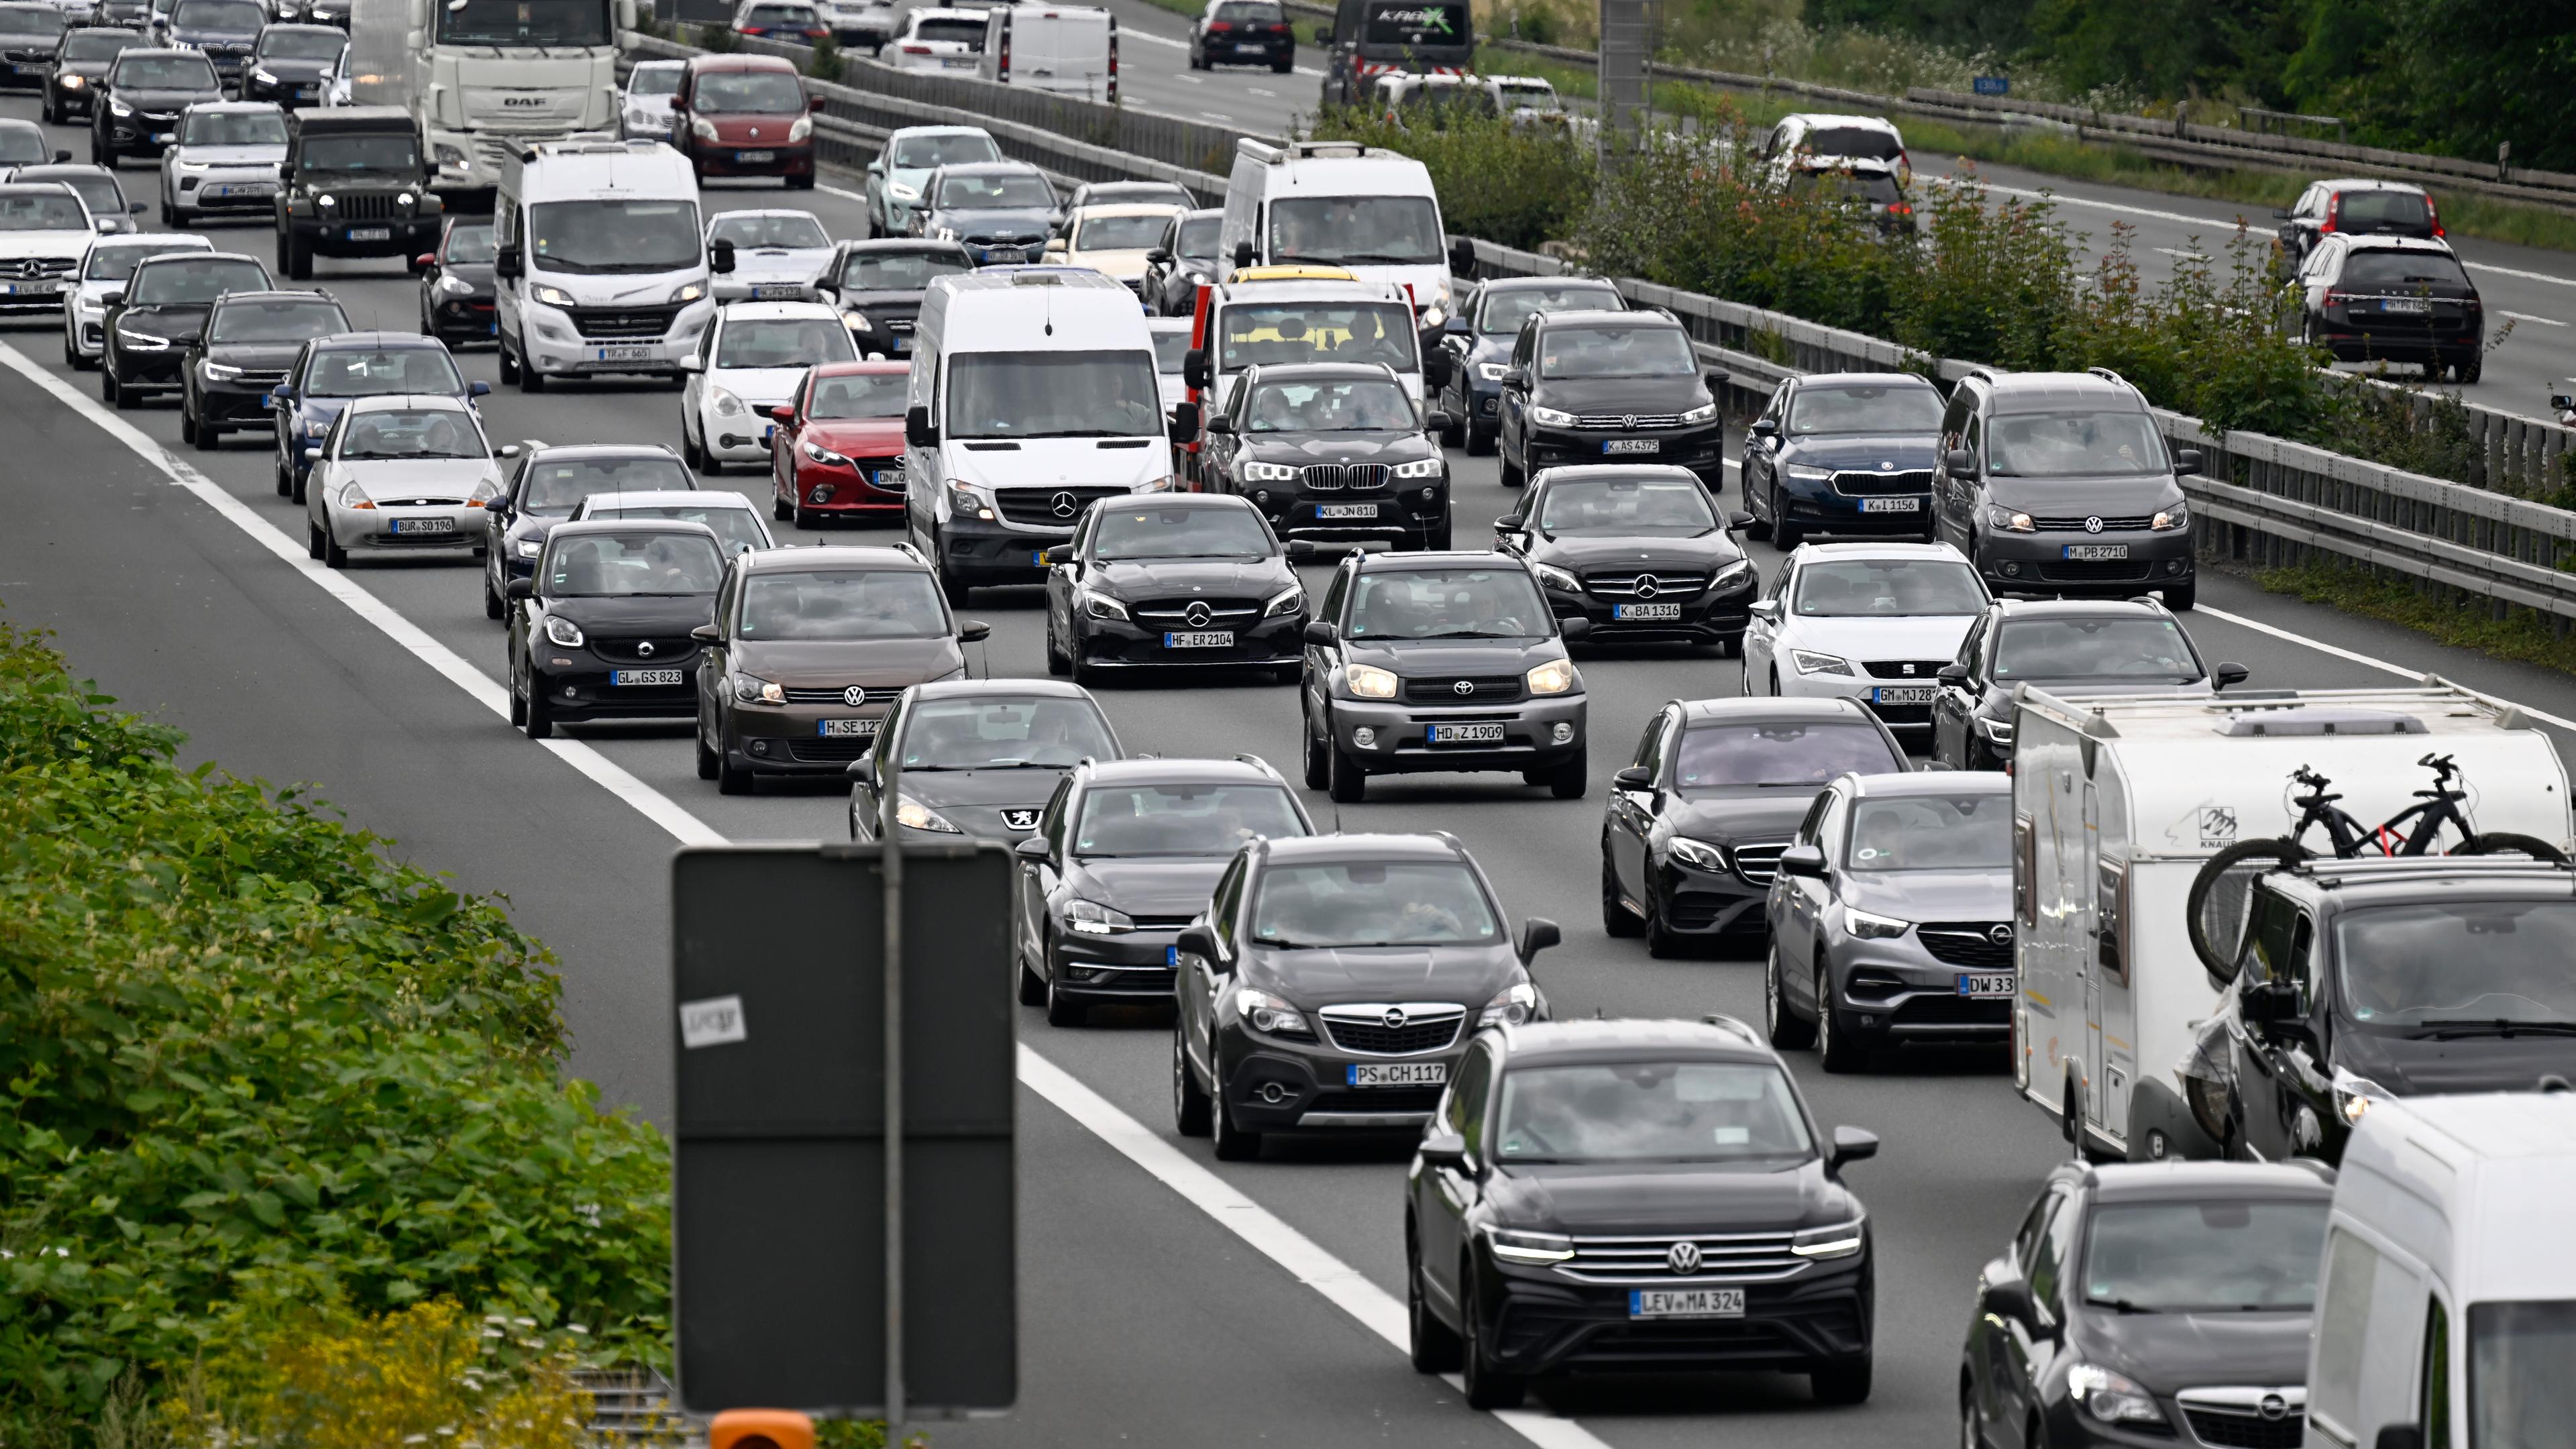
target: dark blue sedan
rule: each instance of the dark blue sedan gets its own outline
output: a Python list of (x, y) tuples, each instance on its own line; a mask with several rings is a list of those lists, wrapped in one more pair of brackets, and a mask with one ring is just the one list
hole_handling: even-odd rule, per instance
[(330, 426), (350, 401), (361, 397), (408, 394), (453, 397), (469, 405), (490, 391), (489, 384), (464, 380), (444, 342), (413, 333), (351, 331), (307, 342), (285, 377), (269, 394), (275, 432), (276, 492), (302, 503), (308, 467), (305, 451), (319, 447)]
[(1851, 537), (1899, 537), (1931, 541), (1935, 524), (1930, 495), (1945, 402), (1925, 378), (1905, 373), (1827, 373), (1784, 381), (1764, 411), (1749, 427), (1740, 476), (1755, 537), (1769, 537), (1783, 550), (1794, 549), (1811, 533)]

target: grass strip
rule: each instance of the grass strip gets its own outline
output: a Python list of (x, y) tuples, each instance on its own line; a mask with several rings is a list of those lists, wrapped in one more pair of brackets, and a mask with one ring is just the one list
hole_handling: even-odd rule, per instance
[(2471, 598), (2455, 604), (2434, 593), (2420, 591), (2411, 581), (2381, 576), (2364, 569), (2331, 562), (2313, 561), (2255, 571), (2254, 578), (2268, 592), (2413, 629), (2445, 645), (2576, 675), (2576, 634), (2561, 636), (2554, 631), (2547, 615), (2514, 606), (2499, 620), (2486, 600)]

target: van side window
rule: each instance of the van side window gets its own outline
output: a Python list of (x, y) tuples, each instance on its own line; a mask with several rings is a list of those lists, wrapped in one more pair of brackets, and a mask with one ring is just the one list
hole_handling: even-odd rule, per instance
[(1962, 384), (1954, 392), (1945, 411), (1942, 426), (1942, 446), (1944, 450), (1959, 446), (1959, 440), (1965, 433), (1969, 420), (1974, 416), (1977, 394), (1974, 388)]
[(2360, 1238), (2340, 1228), (2332, 1230), (2325, 1256), (2325, 1278), (2315, 1320), (2316, 1344), (2311, 1390), (2311, 1414), (2339, 1432), (2336, 1436), (2350, 1442), (2361, 1389), (2364, 1355), (2371, 1327), (2369, 1310), (2382, 1255)]
[(1970, 468), (1972, 474), (1982, 468), (1981, 435), (1980, 419), (1971, 416), (1967, 423), (1958, 446), (1970, 454)]
[(2451, 1449), (2449, 1377), (2449, 1338), (2447, 1309), (2439, 1297), (2428, 1296), (2422, 1368), (2419, 1381), (2418, 1423), (2422, 1426), (2422, 1449)]

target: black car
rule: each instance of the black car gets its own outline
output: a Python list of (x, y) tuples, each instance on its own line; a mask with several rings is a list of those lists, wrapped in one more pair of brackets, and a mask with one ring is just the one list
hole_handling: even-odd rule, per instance
[(1070, 542), (1046, 548), (1046, 653), (1049, 670), (1091, 684), (1104, 672), (1124, 667), (1266, 669), (1287, 683), (1301, 672), (1308, 602), (1291, 562), (1312, 546), (1282, 544), (1248, 503), (1222, 496), (1171, 494), (1100, 500), (1086, 510)]
[(1834, 374), (1799, 375), (1783, 382), (1761, 415), (1749, 425), (1740, 474), (1756, 537), (1771, 538), (1784, 551), (1796, 549), (1811, 531), (1839, 536), (1933, 538), (1935, 524), (1931, 493), (1945, 400), (1927, 380), (1912, 374)]
[(1558, 619), (1588, 619), (1590, 642), (1669, 641), (1715, 645), (1726, 655), (1739, 655), (1759, 578), (1730, 531), (1749, 521), (1748, 514), (1719, 512), (1695, 473), (1672, 465), (1573, 465), (1542, 471), (1525, 497), (1495, 524), (1498, 548), (1528, 562)]
[(639, 444), (600, 444), (551, 446), (532, 440), (523, 445), (500, 497), (485, 507), (487, 530), (483, 591), (487, 617), (503, 619), (510, 582), (533, 576), (548, 533), (569, 518), (583, 499), (600, 494), (696, 489), (696, 477), (667, 446)]
[(306, 291), (232, 292), (216, 302), (199, 337), (187, 348), (182, 364), (180, 439), (203, 451), (218, 448), (224, 433), (236, 428), (269, 425), (272, 405), (268, 395), (283, 380), (308, 341), (348, 331), (351, 323), (341, 305), (327, 294)]
[(1382, 364), (1289, 364), (1251, 367), (1237, 380), (1222, 409), (1207, 417), (1198, 470), (1205, 488), (1246, 497), (1282, 536), (1347, 542), (1384, 541), (1400, 548), (1444, 550), (1451, 546), (1450, 480), (1444, 455), (1434, 436), (1448, 424), (1444, 414), (1421, 415), (1395, 371)]
[(1995, 1449), (2080, 1449), (2187, 1444), (2263, 1449), (2302, 1442), (2315, 1294), (2333, 1193), (2331, 1173), (2310, 1162), (2272, 1166), (2165, 1163), (2060, 1166), (2053, 1171), (2003, 1253), (1980, 1271), (1959, 1371), (1960, 1443)]
[(717, 589), (724, 575), (724, 553), (706, 525), (669, 519), (568, 523), (553, 532), (533, 578), (512, 580), (509, 637), (510, 721), (534, 741), (550, 737), (559, 723), (610, 718), (689, 718), (696, 709), (690, 675), (696, 646), (691, 633), (712, 623)]
[(1443, 442), (1479, 456), (1492, 453), (1496, 447), (1503, 380), (1518, 336), (1529, 318), (1543, 312), (1575, 310), (1606, 311), (1625, 310), (1625, 300), (1610, 282), (1598, 279), (1532, 276), (1486, 280), (1446, 321), (1438, 345), (1452, 360), (1448, 385), (1439, 391), (1437, 404), (1450, 414), (1451, 428)]
[(91, 113), (90, 161), (112, 167), (128, 156), (156, 157), (176, 139), (180, 113), (193, 104), (224, 100), (224, 91), (215, 67), (206, 56), (188, 50), (135, 48), (121, 53), (109, 68)]
[(279, 267), (295, 280), (309, 278), (315, 255), (342, 257), (401, 256), (412, 266), (433, 246), (443, 223), (443, 202), (428, 187), (418, 125), (409, 112), (396, 106), (314, 108), (289, 113), (288, 152), (281, 168), (275, 222)]
[(239, 87), (241, 100), (273, 102), (287, 109), (322, 104), (331, 83), (346, 66), (350, 44), (349, 33), (334, 26), (307, 24), (272, 24), (261, 32)]
[(15, 88), (45, 88), (45, 76), (55, 59), (68, 26), (61, 10), (51, 3), (0, 3), (0, 84)]
[(924, 181), (923, 197), (911, 214), (912, 236), (961, 244), (975, 265), (1031, 262), (1041, 257), (1045, 242), (1065, 217), (1055, 190), (1042, 172), (1024, 163), (998, 162), (943, 166)]
[(970, 272), (976, 264), (961, 243), (898, 239), (840, 242), (818, 285), (823, 297), (838, 306), (860, 356), (902, 359), (910, 357), (914, 328), (926, 289), (937, 277)]
[(1963, 639), (1957, 661), (1940, 669), (1931, 714), (1933, 758), (1958, 769), (2003, 769), (2012, 756), (2014, 738), (2014, 690), (2024, 682), (2065, 697), (2099, 693), (2205, 696), (2243, 681), (2249, 674), (2244, 665), (2226, 662), (2208, 668), (2179, 620), (2151, 599), (2115, 601), (1991, 601)]
[(2324, 238), (2311, 252), (2294, 280), (2301, 338), (2309, 346), (2346, 362), (2386, 361), (2419, 364), (2429, 382), (2446, 371), (2461, 384), (2475, 383), (2481, 378), (2485, 343), (2483, 301), (2473, 281), (2445, 241), (2338, 235)]
[(421, 332), (452, 345), (493, 341), (497, 334), (494, 269), (494, 225), (488, 217), (449, 217), (436, 249), (415, 259), (420, 275)]
[(1148, 311), (1167, 317), (1189, 317), (1195, 315), (1198, 288), (1214, 280), (1219, 270), (1218, 248), (1224, 214), (1221, 208), (1187, 210), (1171, 220), (1161, 241), (1147, 252), (1147, 270), (1141, 290)]
[(1287, 74), (1294, 68), (1295, 37), (1283, 5), (1277, 0), (1209, 0), (1203, 12), (1190, 23), (1187, 39), (1187, 62), (1192, 70), (1211, 70), (1218, 64), (1267, 65), (1274, 73)]
[(1883, 723), (1853, 699), (1670, 700), (1648, 721), (1631, 763), (1615, 775), (1601, 833), (1601, 905), (1605, 932), (1616, 937), (1644, 936), (1653, 957), (1679, 956), (1700, 945), (1759, 946), (1769, 938), (1765, 906), (1780, 859), (1826, 783), (1841, 774), (1898, 774), (1911, 768), (1902, 747)]
[[(901, 691), (874, 746), (846, 771), (853, 782), (849, 806), (852, 839), (875, 840), (882, 822), (882, 801), (893, 762), (896, 826), (907, 843), (951, 841), (966, 837), (1016, 843), (1036, 830), (1061, 777), (1083, 761), (1126, 758), (1114, 729), (1089, 692), (1075, 685), (1036, 679), (943, 678)], [(987, 626), (969, 623), (959, 637), (980, 640)]]
[(147, 203), (128, 200), (114, 172), (108, 167), (81, 164), (61, 163), (18, 168), (9, 178), (13, 183), (55, 182), (68, 186), (80, 195), (101, 235), (129, 235), (141, 230), (133, 218), (147, 211)]
[(1588, 620), (1557, 620), (1526, 566), (1506, 555), (1455, 553), (1355, 554), (1343, 561), (1308, 627), (1301, 692), (1305, 783), (1347, 804), (1364, 798), (1366, 775), (1431, 771), (1518, 771), (1529, 785), (1547, 785), (1557, 799), (1579, 799), (1587, 789), (1586, 696), (1564, 642), (1586, 636)]
[(1718, 395), (1728, 374), (1702, 371), (1687, 330), (1664, 312), (1567, 311), (1535, 314), (1523, 324), (1501, 381), (1498, 438), (1503, 486), (1520, 487), (1531, 472), (1554, 465), (1611, 461), (1662, 462), (1692, 468), (1715, 493), (1723, 486), (1722, 425)]
[(2278, 237), (2288, 270), (2297, 271), (2320, 241), (2329, 236), (2395, 236), (2438, 240), (2447, 234), (2432, 198), (2417, 184), (2387, 180), (2343, 179), (2312, 182), (2291, 208), (2273, 213), (2279, 222)]
[(1200, 920), (1177, 935), (1172, 1079), (1176, 1129), (1184, 1136), (1213, 1136), (1216, 1156), (1232, 1161), (1258, 1157), (1266, 1134), (1294, 1131), (1420, 1132), (1473, 1034), (1483, 1025), (1541, 1019), (1547, 1008), (1530, 972), (1531, 958), (1560, 939), (1553, 921), (1526, 919), (1516, 943), (1489, 880), (1455, 835), (1442, 834), (1363, 834), (1251, 840), (1227, 863)]
[(1310, 837), (1315, 829), (1299, 800), (1267, 762), (1248, 754), (1232, 759), (1149, 759), (1083, 762), (1063, 778), (1041, 816), (1037, 832), (1016, 844), (1020, 862), (1014, 923), (1020, 1002), (1045, 1008), (1051, 1026), (1080, 1025), (1092, 1005), (1163, 1005), (1172, 1001), (1175, 983), (1173, 951), (1178, 932), (1206, 912), (1218, 876), (1249, 839)]
[(1702, 1021), (1574, 1021), (1488, 1030), (1465, 1053), (1408, 1170), (1404, 1212), (1411, 1361), (1420, 1373), (1461, 1372), (1468, 1405), (1485, 1410), (1519, 1405), (1531, 1376), (1588, 1370), (1665, 1372), (1776, 1370), (1805, 1374), (1818, 1403), (1859, 1404), (1871, 1394), (1874, 1341), (1874, 1237), (1864, 1205), (1842, 1180), (1845, 1167), (1876, 1154), (1878, 1138), (1852, 1126), (1820, 1130), (1788, 1071), (1742, 1022), (1714, 1015)]
[(47, 124), (68, 124), (74, 119), (91, 119), (96, 97), (114, 60), (125, 51), (143, 46), (146, 42), (135, 31), (109, 26), (75, 28), (66, 33), (44, 75), (41, 110)]
[(291, 364), (286, 379), (271, 389), (276, 447), (275, 478), (277, 494), (302, 502), (310, 464), (304, 452), (319, 445), (334, 420), (353, 398), (390, 395), (446, 395), (468, 403), (489, 393), (489, 384), (464, 380), (446, 346), (435, 338), (397, 332), (352, 332), (315, 340)]
[(275, 284), (266, 267), (255, 258), (235, 253), (192, 252), (150, 258), (139, 265), (123, 288), (105, 293), (105, 336), (100, 367), (102, 400), (119, 409), (131, 407), (152, 393), (181, 388), (183, 359), (200, 338), (213, 305), (229, 292), (270, 292)]
[(161, 44), (205, 54), (228, 85), (238, 85), (248, 67), (250, 56), (269, 17), (261, 0), (179, 0), (160, 29)]
[[(155, 8), (152, 0), (98, 0), (93, 17), (99, 25), (126, 28), (140, 35), (149, 23)], [(161, 4), (166, 6), (169, 0), (161, 0)]]

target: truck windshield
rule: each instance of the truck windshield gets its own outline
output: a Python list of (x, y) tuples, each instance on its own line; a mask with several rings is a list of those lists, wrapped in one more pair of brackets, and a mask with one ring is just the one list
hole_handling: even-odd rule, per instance
[(1442, 232), (1435, 204), (1426, 196), (1340, 196), (1281, 199), (1270, 204), (1268, 259), (1275, 264), (1366, 265), (1433, 265), (1444, 263)]
[(969, 353), (954, 359), (949, 376), (948, 433), (960, 439), (1018, 439), (1048, 437), (1155, 437), (1163, 432), (1160, 393), (1150, 350), (1113, 352), (1017, 353)]
[(598, 47), (612, 44), (609, 7), (605, 0), (449, 0), (431, 8), (437, 17), (438, 43), (454, 45)]
[(2576, 1027), (2576, 978), (2567, 967), (2576, 957), (2576, 901), (2526, 899), (2434, 902), (2355, 909), (2340, 914), (2333, 929), (2344, 1003), (2355, 1020), (2373, 1025), (2423, 1027), (2438, 1037), (2455, 1031), (2503, 1033), (2516, 1024)]
[(545, 202), (530, 207), (530, 258), (547, 270), (588, 273), (670, 272), (698, 266), (703, 254), (696, 205), (686, 200), (600, 200)]
[(2534, 1449), (2562, 1437), (2576, 1410), (2576, 1330), (2576, 1300), (2526, 1300), (2479, 1303), (2469, 1309), (2469, 1443), (2481, 1449)]

